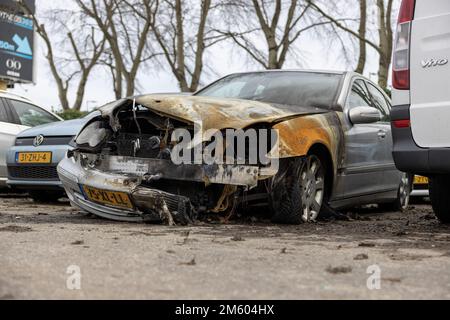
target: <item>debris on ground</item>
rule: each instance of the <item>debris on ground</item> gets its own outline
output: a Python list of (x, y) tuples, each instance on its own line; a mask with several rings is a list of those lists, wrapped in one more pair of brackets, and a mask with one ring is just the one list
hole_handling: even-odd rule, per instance
[(326, 270), (328, 273), (335, 274), (344, 274), (352, 272), (352, 268), (349, 266), (340, 266), (336, 267), (328, 266)]
[(368, 248), (372, 247), (374, 247), (377, 245), (373, 243), (363, 242), (362, 242), (357, 245), (360, 247), (370, 247)]
[(363, 254), (359, 254), (354, 257), (354, 260), (366, 260), (370, 257), (366, 254), (362, 253)]
[(30, 227), (17, 226), (13, 225), (8, 225), (10, 226), (2, 227), (0, 228), (0, 232), (13, 232), (17, 233), (24, 232), (30, 232), (34, 230)]
[(191, 260), (188, 262), (183, 262), (179, 264), (182, 265), (193, 266), (197, 264), (196, 261), (195, 257), (193, 257), (192, 260)]

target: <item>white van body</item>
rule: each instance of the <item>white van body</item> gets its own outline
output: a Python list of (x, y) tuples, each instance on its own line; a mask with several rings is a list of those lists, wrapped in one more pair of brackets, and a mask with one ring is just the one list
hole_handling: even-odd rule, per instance
[(393, 60), (393, 107), (391, 111), (393, 142), (393, 155), (398, 170), (430, 177), (430, 195), (435, 213), (441, 221), (450, 223), (450, 0), (403, 0), (400, 10)]
[(419, 147), (450, 147), (450, 18), (450, 0), (417, 0), (411, 33), (410, 88), (410, 103), (411, 127), (414, 140)]

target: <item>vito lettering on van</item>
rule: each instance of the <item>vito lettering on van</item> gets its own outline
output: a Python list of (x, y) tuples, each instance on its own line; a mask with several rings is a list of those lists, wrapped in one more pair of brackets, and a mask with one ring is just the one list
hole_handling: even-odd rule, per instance
[(423, 68), (427, 68), (431, 67), (442, 66), (447, 64), (449, 60), (447, 59), (431, 59), (427, 60), (422, 60), (421, 63)]

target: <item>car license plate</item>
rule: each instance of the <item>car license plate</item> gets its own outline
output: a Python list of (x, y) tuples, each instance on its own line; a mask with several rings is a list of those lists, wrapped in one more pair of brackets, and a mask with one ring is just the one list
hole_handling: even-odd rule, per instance
[(427, 177), (419, 176), (415, 176), (414, 180), (414, 184), (428, 184), (429, 182)]
[(94, 202), (111, 206), (132, 209), (133, 205), (130, 198), (128, 194), (123, 192), (108, 191), (90, 187), (83, 185), (82, 190), (87, 200), (93, 201)]
[(52, 152), (18, 152), (16, 155), (16, 163), (23, 164), (50, 164), (52, 161)]

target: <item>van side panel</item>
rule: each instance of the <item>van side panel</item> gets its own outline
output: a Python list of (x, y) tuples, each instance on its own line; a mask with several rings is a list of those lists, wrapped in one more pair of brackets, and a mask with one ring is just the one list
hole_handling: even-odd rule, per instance
[(419, 147), (450, 147), (450, 0), (416, 0), (415, 18), (412, 24), (410, 68), (411, 75), (410, 92), (411, 104), (410, 111), (412, 135), (415, 142)]

